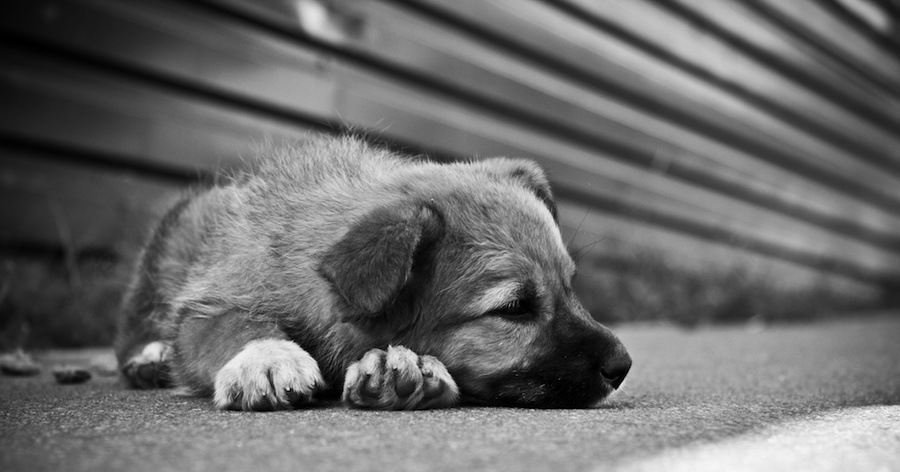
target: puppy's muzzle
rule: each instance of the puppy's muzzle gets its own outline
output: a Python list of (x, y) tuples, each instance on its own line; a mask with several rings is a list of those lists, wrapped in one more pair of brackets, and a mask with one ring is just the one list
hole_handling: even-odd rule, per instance
[(474, 400), (486, 403), (513, 406), (556, 408), (577, 408), (594, 406), (623, 384), (632, 364), (632, 360), (624, 346), (610, 330), (592, 319), (576, 300), (572, 300), (560, 307), (555, 316), (531, 348), (540, 353), (530, 361), (529, 367), (494, 373), (481, 388), (469, 389), (470, 394), (477, 390)]

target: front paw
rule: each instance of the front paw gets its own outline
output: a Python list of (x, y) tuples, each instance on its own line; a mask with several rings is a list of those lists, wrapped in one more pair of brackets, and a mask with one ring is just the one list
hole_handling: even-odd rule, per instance
[(317, 362), (297, 344), (285, 340), (267, 339), (250, 342), (217, 373), (214, 386), (214, 402), (219, 409), (250, 410), (272, 410), (290, 408), (311, 401), (313, 393), (324, 384)]
[(171, 365), (173, 354), (173, 348), (169, 343), (161, 341), (154, 341), (145, 345), (141, 352), (133, 356), (120, 367), (121, 374), (130, 387), (139, 389), (166, 388), (172, 386)]
[(457, 403), (459, 396), (458, 387), (442, 363), (432, 356), (419, 356), (410, 350), (401, 346), (389, 346), (387, 350), (374, 349), (366, 353), (360, 361), (354, 363), (348, 368), (345, 379), (342, 398), (348, 404), (355, 407), (391, 410), (440, 408), (451, 406)]

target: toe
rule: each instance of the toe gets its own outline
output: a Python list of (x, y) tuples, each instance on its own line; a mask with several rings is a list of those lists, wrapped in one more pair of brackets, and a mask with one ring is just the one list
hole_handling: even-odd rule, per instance
[(437, 359), (431, 356), (421, 356), (420, 362), (424, 380), (423, 390), (424, 394), (420, 408), (429, 408), (450, 406), (454, 404), (458, 401), (459, 395), (458, 387), (444, 365)]
[(398, 397), (402, 398), (406, 398), (412, 395), (422, 383), (422, 374), (418, 366), (418, 356), (413, 352), (408, 349), (401, 347), (396, 347), (390, 346), (387, 351), (386, 362), (386, 367), (390, 368), (393, 380), (393, 387)]

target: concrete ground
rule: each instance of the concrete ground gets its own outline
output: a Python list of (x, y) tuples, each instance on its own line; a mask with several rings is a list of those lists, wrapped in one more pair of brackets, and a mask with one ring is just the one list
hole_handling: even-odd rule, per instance
[[(616, 329), (633, 356), (635, 364), (622, 390), (603, 408), (591, 410), (551, 410), (468, 408), (414, 412), (380, 412), (349, 410), (337, 405), (288, 412), (248, 413), (215, 411), (205, 399), (175, 397), (164, 391), (127, 391), (118, 386), (114, 377), (96, 376), (84, 385), (57, 385), (48, 372), (32, 378), (0, 377), (0, 471), (161, 471), (174, 470), (259, 471), (414, 471), (512, 470), (516, 471), (791, 470), (900, 470), (900, 312), (806, 325), (710, 328), (689, 331), (661, 326), (627, 326)], [(38, 358), (46, 365), (62, 362), (86, 363), (98, 356), (98, 351), (45, 353)]]

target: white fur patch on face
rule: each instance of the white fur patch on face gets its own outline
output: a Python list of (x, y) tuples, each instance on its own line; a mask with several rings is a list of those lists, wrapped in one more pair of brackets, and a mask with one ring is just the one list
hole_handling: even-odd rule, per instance
[(473, 314), (482, 314), (500, 307), (516, 299), (521, 290), (522, 286), (518, 281), (508, 280), (487, 289), (475, 300), (468, 306), (468, 311)]
[(627, 379), (620, 384), (618, 388), (613, 390), (606, 396), (602, 398), (588, 408), (599, 408), (613, 401), (616, 397), (620, 396), (619, 392), (621, 392), (623, 386), (627, 380)]

